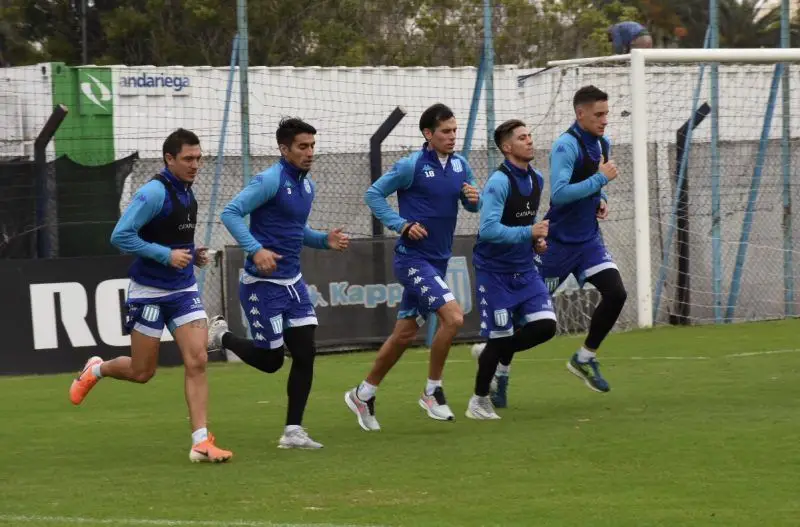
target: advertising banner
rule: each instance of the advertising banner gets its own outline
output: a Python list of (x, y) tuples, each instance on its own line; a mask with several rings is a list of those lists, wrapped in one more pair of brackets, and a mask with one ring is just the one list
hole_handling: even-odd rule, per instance
[[(395, 324), (403, 289), (393, 276), (394, 239), (352, 240), (347, 251), (341, 253), (332, 251), (304, 250), (301, 256), (301, 268), (316, 310), (319, 326), (316, 333), (318, 348), (341, 349), (373, 348), (380, 345), (391, 332)], [(474, 340), (478, 338), (480, 327), (479, 315), (474, 306), (473, 288), (474, 276), (471, 262), (474, 236), (462, 236), (455, 239), (446, 281), (465, 313), (465, 322), (456, 340)], [(249, 336), (244, 311), (240, 308), (238, 291), (240, 278), (244, 264), (244, 253), (237, 247), (227, 247), (225, 255), (227, 312), (230, 328), (236, 334)], [(426, 327), (422, 327), (418, 335), (418, 344), (424, 342)]]
[[(67, 372), (77, 372), (89, 357), (97, 355), (105, 359), (130, 354), (130, 337), (123, 334), (124, 304), (128, 287), (127, 269), (132, 260), (129, 256), (108, 256), (104, 257), (27, 260), (0, 260), (0, 279), (4, 300), (0, 305), (0, 333), (4, 338), (4, 344), (0, 349), (0, 374), (37, 374)], [(159, 359), (160, 365), (174, 365), (182, 363), (179, 352), (170, 334), (164, 331)], [(221, 354), (215, 354), (208, 359), (220, 358)]]

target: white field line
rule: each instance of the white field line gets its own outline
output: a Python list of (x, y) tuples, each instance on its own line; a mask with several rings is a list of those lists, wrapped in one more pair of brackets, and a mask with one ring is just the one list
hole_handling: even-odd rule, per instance
[(29, 515), (12, 515), (0, 514), (0, 523), (7, 522), (13, 525), (23, 523), (52, 523), (68, 525), (111, 525), (134, 526), (169, 527), (380, 527), (378, 526), (363, 526), (323, 523), (306, 524), (284, 523), (275, 523), (259, 521), (235, 520), (228, 521), (204, 520), (179, 520), (132, 518), (98, 518), (63, 516)]
[[(612, 351), (607, 355), (602, 352), (599, 356), (603, 362), (627, 361), (699, 361), (742, 358), (782, 354), (800, 353), (800, 348), (793, 348), (791, 349), (785, 349), (767, 350), (726, 354), (713, 357), (709, 356), (645, 356), (622, 357), (614, 356)], [(514, 362), (566, 362), (570, 357), (549, 358), (543, 357), (534, 357), (529, 355), (535, 353), (535, 350), (529, 350), (515, 355)], [(465, 359), (448, 359), (447, 363), (462, 363), (475, 362), (473, 358)], [(427, 359), (423, 360), (413, 359), (405, 361), (400, 361), (407, 364), (423, 363), (427, 364)], [(421, 354), (427, 355), (427, 352), (421, 352)]]

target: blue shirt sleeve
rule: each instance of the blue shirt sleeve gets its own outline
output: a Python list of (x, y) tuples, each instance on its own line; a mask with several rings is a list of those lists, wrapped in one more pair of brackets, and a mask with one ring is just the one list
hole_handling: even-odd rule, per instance
[(255, 176), (245, 188), (226, 206), (221, 215), (221, 220), (239, 245), (251, 256), (262, 248), (261, 244), (253, 237), (244, 218), (257, 208), (273, 198), (277, 193), (280, 183), (280, 171), (266, 171)]
[(411, 158), (407, 157), (398, 161), (391, 170), (386, 173), (368, 188), (365, 195), (365, 201), (373, 213), (381, 222), (384, 226), (391, 230), (399, 233), (407, 222), (389, 206), (386, 197), (401, 189), (408, 189), (413, 183), (414, 164)]
[(139, 230), (157, 216), (162, 210), (166, 192), (163, 184), (157, 181), (150, 181), (138, 190), (117, 223), (111, 235), (111, 243), (123, 252), (133, 254), (140, 257), (154, 260), (166, 266), (170, 265), (171, 248), (159, 244), (147, 242), (139, 236)]
[(326, 232), (313, 229), (307, 224), (303, 230), (303, 245), (304, 245), (313, 249), (331, 249), (328, 246), (328, 233)]
[(510, 227), (502, 224), (501, 219), (510, 188), (507, 176), (501, 173), (494, 173), (489, 179), (483, 190), (479, 204), (480, 216), (479, 234), (481, 241), (492, 243), (512, 244), (521, 243), (532, 239), (532, 229), (527, 226)]
[(551, 202), (556, 205), (564, 205), (592, 195), (601, 190), (608, 182), (606, 176), (600, 173), (595, 174), (583, 181), (574, 184), (570, 183), (574, 167), (579, 155), (578, 145), (573, 137), (565, 134), (558, 138), (553, 146), (550, 159), (551, 169)]
[[(303, 245), (316, 249), (323, 249), (321, 250), (329, 249), (328, 240), (328, 232), (320, 231), (311, 228), (307, 223), (304, 228), (304, 234)], [(314, 183), (311, 179), (307, 179), (315, 192), (316, 191), (316, 187)]]
[[(465, 182), (470, 185), (477, 188), (478, 184), (473, 171), (467, 160), (459, 156), (459, 159), (466, 170), (466, 175)], [(474, 204), (469, 202), (462, 192), (460, 199), (464, 209), (470, 212), (478, 212), (479, 210), (480, 201)]]

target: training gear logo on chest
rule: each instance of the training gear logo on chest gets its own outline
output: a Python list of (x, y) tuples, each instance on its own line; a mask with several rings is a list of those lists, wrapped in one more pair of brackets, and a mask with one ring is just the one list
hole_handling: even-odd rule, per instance
[(456, 158), (452, 158), (451, 161), (451, 165), (454, 173), (461, 173), (463, 170), (463, 165), (460, 160)]
[(307, 194), (310, 194), (312, 190), (311, 184), (309, 180), (308, 179), (304, 179), (304, 188)]

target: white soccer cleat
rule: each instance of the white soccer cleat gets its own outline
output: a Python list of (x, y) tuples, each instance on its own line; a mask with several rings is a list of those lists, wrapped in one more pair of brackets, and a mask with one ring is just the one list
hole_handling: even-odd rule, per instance
[(344, 398), (345, 402), (350, 410), (355, 414), (362, 429), (366, 431), (379, 431), (381, 428), (375, 416), (374, 406), (375, 396), (367, 401), (362, 401), (357, 395), (357, 387), (345, 393)]
[(422, 409), (426, 411), (427, 415), (434, 420), (446, 421), (450, 421), (454, 420), (454, 415), (447, 404), (443, 390), (441, 387), (437, 387), (432, 395), (423, 394), (419, 400), (419, 404)]
[(311, 439), (307, 433), (302, 427), (298, 427), (289, 431), (285, 431), (279, 441), (278, 448), (285, 449), (319, 449), (324, 448), (322, 444)]
[(214, 351), (222, 349), (222, 336), (229, 331), (228, 323), (227, 323), (222, 315), (214, 316), (210, 321), (208, 331), (208, 338), (207, 351)]
[(487, 343), (483, 342), (485, 343), (478, 343), (474, 344), (471, 348), (471, 353), (474, 359), (478, 360), (481, 354), (485, 348)]
[(497, 420), (501, 418), (496, 412), (489, 396), (481, 396), (473, 395), (470, 399), (465, 414), (467, 418), (478, 420)]

